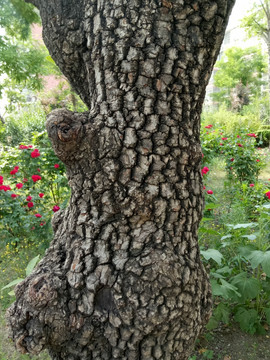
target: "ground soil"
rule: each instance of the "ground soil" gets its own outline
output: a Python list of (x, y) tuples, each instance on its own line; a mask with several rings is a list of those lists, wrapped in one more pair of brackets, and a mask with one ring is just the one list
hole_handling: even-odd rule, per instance
[(190, 360), (204, 360), (208, 359), (219, 360), (270, 360), (270, 330), (264, 335), (254, 335), (243, 333), (237, 326), (223, 326), (213, 331), (204, 333), (198, 340), (194, 351)]

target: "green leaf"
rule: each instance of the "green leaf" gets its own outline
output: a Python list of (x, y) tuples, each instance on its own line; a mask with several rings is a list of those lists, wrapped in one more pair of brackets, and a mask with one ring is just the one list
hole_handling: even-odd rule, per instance
[(245, 257), (245, 258), (249, 259), (250, 254), (254, 251), (254, 247), (253, 247), (249, 245), (245, 246), (242, 246), (238, 247), (238, 254)]
[(231, 281), (231, 284), (235, 286), (240, 294), (241, 294), (241, 299), (238, 300), (243, 301), (253, 299), (260, 293), (261, 287), (260, 281), (254, 278), (248, 278), (246, 272), (242, 272), (234, 277)]
[(231, 299), (236, 297), (237, 298), (241, 296), (237, 291), (237, 288), (229, 283), (225, 280), (224, 279), (220, 279), (221, 284), (219, 284), (216, 280), (212, 279), (210, 280), (212, 289), (212, 294), (215, 296), (220, 296), (227, 300)]
[(254, 234), (250, 234), (252, 235), (242, 235), (243, 238), (246, 238), (252, 241), (256, 240), (257, 236)]
[(256, 251), (252, 251), (247, 257), (247, 258), (250, 262), (253, 269), (257, 268), (260, 264), (261, 265), (263, 270), (266, 274), (266, 275), (270, 277), (270, 251), (268, 251), (264, 252), (259, 250), (254, 250)]
[(231, 274), (232, 270), (232, 269), (227, 266), (224, 267), (219, 269), (218, 268), (216, 272), (222, 274)]
[(220, 322), (216, 319), (214, 318), (216, 317), (212, 316), (206, 326), (206, 329), (209, 330), (209, 331), (214, 329), (218, 327), (219, 323)]
[(226, 235), (222, 237), (221, 236), (221, 241), (225, 240), (226, 239), (233, 237), (231, 236), (233, 235), (230, 234)]
[(237, 224), (233, 226), (233, 229), (237, 229), (248, 228), (252, 228), (258, 226), (258, 224), (256, 223), (247, 223), (243, 224)]
[(266, 320), (269, 326), (270, 324), (270, 308), (264, 308), (265, 316), (266, 316)]
[(29, 276), (35, 267), (38, 261), (39, 261), (40, 255), (36, 256), (35, 258), (31, 259), (31, 260), (28, 264), (26, 270), (26, 276)]
[(253, 269), (257, 268), (262, 262), (264, 257), (264, 253), (262, 251), (258, 250), (255, 250), (250, 253), (250, 254), (246, 256), (247, 258), (250, 262)]
[(207, 250), (202, 250), (200, 251), (203, 257), (207, 260), (212, 259), (220, 265), (221, 265), (221, 261), (223, 257), (223, 256), (218, 250), (214, 249), (209, 249)]
[(214, 315), (217, 320), (221, 321), (226, 324), (228, 324), (230, 320), (230, 316), (231, 312), (229, 306), (225, 305), (224, 303), (220, 303), (215, 309), (214, 311)]
[(252, 309), (247, 310), (244, 308), (239, 308), (235, 316), (235, 320), (239, 323), (240, 327), (242, 330), (247, 332), (253, 334), (256, 332), (256, 326), (258, 322), (258, 314), (256, 310)]
[(199, 230), (200, 232), (207, 233), (213, 235), (220, 235), (220, 233), (218, 231), (211, 229), (203, 227), (200, 227)]
[(270, 277), (270, 251), (266, 251), (264, 254), (262, 263), (261, 263), (263, 271), (265, 272), (268, 277)]
[(3, 290), (11, 287), (16, 285), (25, 279), (22, 278), (18, 278), (12, 281), (8, 284), (4, 286), (1, 290)]

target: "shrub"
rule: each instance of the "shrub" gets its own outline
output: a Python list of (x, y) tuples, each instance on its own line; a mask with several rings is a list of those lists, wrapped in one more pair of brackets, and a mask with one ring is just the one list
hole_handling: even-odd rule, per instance
[(33, 145), (26, 145), (22, 144), (16, 148), (6, 147), (1, 154), (2, 160), (0, 171), (0, 225), (2, 237), (5, 241), (15, 245), (22, 240), (27, 239), (34, 242), (43, 239), (48, 240), (51, 235), (50, 220), (56, 205), (59, 208), (63, 207), (62, 203), (67, 201), (69, 192), (64, 166), (48, 148), (38, 148)]
[(246, 132), (248, 133), (250, 129), (256, 133), (261, 126), (262, 122), (258, 113), (253, 113), (249, 112), (248, 114), (241, 114), (237, 113), (227, 110), (225, 106), (221, 105), (217, 111), (204, 111), (202, 115), (202, 128), (208, 124), (212, 124), (215, 129), (223, 129), (223, 132), (228, 136), (233, 136), (236, 134)]
[(14, 112), (5, 119), (5, 124), (1, 124), (0, 133), (0, 140), (4, 145), (15, 146), (21, 142), (30, 143), (34, 132), (40, 132), (44, 130), (46, 117), (45, 113), (41, 105), (37, 102), (34, 104), (29, 104), (22, 109), (16, 112)]

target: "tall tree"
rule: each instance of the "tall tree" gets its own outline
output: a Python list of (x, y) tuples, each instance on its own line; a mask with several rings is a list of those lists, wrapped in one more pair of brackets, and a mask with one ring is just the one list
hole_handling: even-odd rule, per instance
[(145, 0), (117, 0), (113, 1), (93, 0), (30, 0), (39, 8), (43, 24), (43, 36), (51, 55), (89, 108), (88, 112), (81, 114), (57, 109), (48, 116), (47, 129), (56, 153), (66, 166), (72, 193), (68, 208), (56, 213), (53, 219), (55, 236), (45, 256), (33, 273), (15, 289), (17, 299), (8, 312), (9, 325), (17, 348), (23, 352), (37, 353), (47, 347), (52, 359), (74, 360), (105, 359), (147, 359), (186, 360), (200, 331), (209, 318), (211, 310), (211, 293), (208, 278), (200, 259), (197, 237), (197, 232), (203, 209), (203, 190), (200, 164), (202, 156), (199, 139), (200, 129), (200, 116), (206, 87), (224, 35), (233, 0)]
[[(259, 48), (251, 47), (244, 49), (236, 47), (233, 47), (226, 50), (224, 55), (221, 60), (216, 63), (217, 71), (214, 76), (214, 85), (220, 90), (212, 94), (214, 99), (220, 102), (226, 102), (231, 107), (233, 107), (234, 100), (232, 95), (233, 93), (238, 97), (242, 97), (242, 105), (248, 105), (250, 95), (257, 96), (261, 90), (261, 86), (264, 82), (262, 79), (267, 67), (264, 56)], [(246, 95), (244, 96), (240, 96), (243, 91)], [(240, 105), (239, 109), (241, 109)]]
[(259, 0), (259, 2), (255, 2), (252, 8), (247, 16), (243, 18), (242, 22), (242, 26), (246, 29), (249, 36), (258, 36), (262, 38), (266, 45), (268, 50), (268, 81), (269, 95), (270, 93), (270, 0)]

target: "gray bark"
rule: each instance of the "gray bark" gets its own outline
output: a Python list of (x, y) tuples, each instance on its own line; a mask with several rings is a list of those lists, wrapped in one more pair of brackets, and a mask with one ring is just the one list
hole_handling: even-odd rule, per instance
[(88, 112), (80, 114), (62, 110), (53, 111), (48, 117), (47, 129), (56, 153), (66, 166), (72, 193), (68, 208), (55, 214), (53, 221), (55, 236), (45, 256), (33, 273), (16, 288), (17, 300), (8, 311), (9, 327), (17, 348), (23, 352), (38, 353), (47, 347), (52, 359), (74, 360), (125, 359), (132, 360), (171, 359), (186, 360), (200, 331), (209, 318), (211, 311), (211, 293), (208, 278), (200, 259), (197, 238), (197, 232), (203, 209), (202, 181), (200, 171), (201, 151), (199, 138), (201, 110), (207, 83), (222, 41), (233, 0), (198, 1), (122, 0), (107, 1), (103, 0), (34, 0), (35, 5), (39, 7), (43, 23), (44, 39), (51, 55), (89, 108)]

